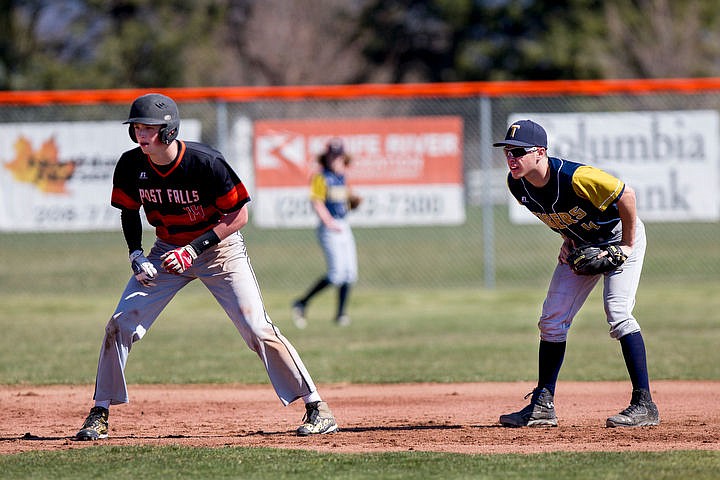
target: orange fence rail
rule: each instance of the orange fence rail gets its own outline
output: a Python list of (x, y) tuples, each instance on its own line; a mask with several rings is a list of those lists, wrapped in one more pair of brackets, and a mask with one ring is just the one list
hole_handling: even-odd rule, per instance
[(107, 103), (127, 103), (144, 93), (155, 91), (171, 96), (178, 101), (225, 101), (240, 102), (267, 99), (288, 100), (327, 99), (345, 99), (375, 97), (401, 98), (406, 97), (439, 97), (444, 98), (482, 96), (490, 97), (525, 96), (587, 95), (594, 96), (626, 94), (636, 95), (666, 93), (684, 94), (720, 91), (720, 78), (698, 78), (694, 79), (648, 79), (600, 80), (536, 81), (435, 83), (421, 84), (370, 84), (327, 86), (210, 87), (188, 88), (130, 89), (20, 91), (0, 91), (0, 105), (90, 104)]

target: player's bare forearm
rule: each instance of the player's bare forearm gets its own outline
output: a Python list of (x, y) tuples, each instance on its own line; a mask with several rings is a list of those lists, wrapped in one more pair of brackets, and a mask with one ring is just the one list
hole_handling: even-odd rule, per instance
[(630, 187), (626, 185), (625, 190), (617, 203), (618, 209), (622, 224), (622, 238), (620, 246), (623, 247), (628, 247), (628, 251), (625, 252), (628, 256), (634, 246), (636, 222), (637, 211), (636, 206), (636, 198), (635, 191)]
[(323, 201), (314, 199), (312, 202), (313, 207), (316, 213), (324, 225), (328, 228), (332, 230), (337, 230), (337, 226), (335, 220), (332, 216), (330, 212)]
[(247, 224), (248, 218), (247, 206), (223, 216), (218, 224), (211, 230), (203, 234), (185, 246), (176, 248), (165, 253), (161, 256), (162, 262), (161, 266), (168, 272), (174, 274), (182, 274), (192, 266), (195, 260), (202, 252), (218, 243)]
[(248, 208), (246, 204), (240, 209), (223, 216), (218, 224), (213, 229), (218, 238), (222, 240), (241, 229), (247, 224), (249, 217)]

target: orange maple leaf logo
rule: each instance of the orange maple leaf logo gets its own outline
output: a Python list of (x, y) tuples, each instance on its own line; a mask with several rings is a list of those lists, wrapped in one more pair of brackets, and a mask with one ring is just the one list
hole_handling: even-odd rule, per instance
[(36, 185), (39, 190), (49, 193), (66, 193), (65, 183), (73, 176), (76, 165), (74, 161), (60, 163), (58, 159), (58, 149), (54, 138), (45, 141), (38, 150), (34, 151), (30, 142), (27, 138), (20, 136), (14, 145), (15, 157), (11, 162), (5, 164), (5, 168), (12, 172), (13, 176), (17, 181)]

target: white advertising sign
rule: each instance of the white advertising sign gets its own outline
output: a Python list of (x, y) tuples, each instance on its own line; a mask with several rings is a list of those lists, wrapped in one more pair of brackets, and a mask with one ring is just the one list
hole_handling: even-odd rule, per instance
[[(548, 135), (548, 155), (595, 166), (622, 179), (637, 192), (638, 216), (645, 221), (669, 222), (716, 221), (720, 218), (720, 197), (718, 193), (720, 185), (720, 124), (718, 112), (710, 110), (692, 111), (616, 112), (558, 114), (536, 113), (524, 113), (512, 115), (508, 123), (522, 119), (531, 119), (544, 127)], [(517, 223), (540, 222), (508, 194), (511, 220)]]
[[(137, 146), (129, 139), (128, 126), (116, 121), (94, 122), (12, 123), (0, 126), (0, 231), (21, 232), (103, 230), (119, 228), (119, 211), (110, 206), (113, 172), (116, 163), (122, 153)], [(198, 120), (182, 120), (181, 138), (195, 141), (200, 139), (201, 124)]]
[[(457, 206), (463, 204), (463, 190), (454, 185), (425, 185), (420, 188), (413, 185), (379, 186), (364, 185), (352, 189), (363, 198), (361, 207), (351, 213), (350, 222), (355, 226), (440, 225), (453, 225), (462, 224), (465, 220), (464, 210)], [(277, 188), (266, 188), (261, 191), (261, 200), (255, 205), (253, 214), (261, 226), (268, 228), (286, 227), (297, 228), (317, 225), (317, 218), (308, 199), (307, 187), (279, 187)]]

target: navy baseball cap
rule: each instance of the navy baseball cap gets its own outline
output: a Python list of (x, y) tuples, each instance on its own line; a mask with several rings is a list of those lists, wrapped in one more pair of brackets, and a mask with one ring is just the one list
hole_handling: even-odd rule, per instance
[(504, 141), (494, 143), (493, 147), (509, 146), (532, 147), (536, 146), (540, 147), (547, 148), (547, 135), (545, 130), (538, 124), (530, 120), (520, 120), (511, 124), (507, 131)]
[(335, 137), (330, 140), (327, 144), (325, 154), (329, 160), (345, 155), (345, 151), (343, 141), (339, 138)]

